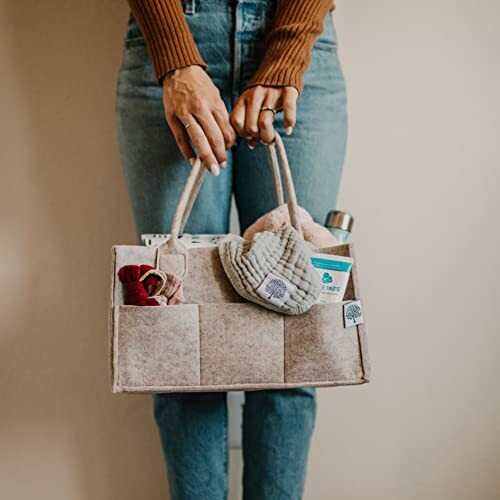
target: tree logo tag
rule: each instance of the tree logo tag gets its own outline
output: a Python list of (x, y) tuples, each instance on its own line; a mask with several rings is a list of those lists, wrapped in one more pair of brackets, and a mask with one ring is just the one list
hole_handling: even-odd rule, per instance
[(281, 308), (296, 288), (285, 278), (269, 272), (261, 284), (256, 291), (263, 299), (272, 304)]
[(359, 300), (347, 302), (343, 305), (344, 319), (344, 324), (345, 328), (361, 324), (364, 322), (361, 301)]

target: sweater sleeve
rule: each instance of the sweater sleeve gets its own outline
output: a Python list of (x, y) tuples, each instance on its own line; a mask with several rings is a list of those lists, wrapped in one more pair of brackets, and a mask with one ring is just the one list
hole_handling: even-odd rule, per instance
[(333, 8), (333, 0), (282, 0), (279, 4), (272, 28), (266, 40), (266, 52), (256, 72), (248, 84), (246, 88), (257, 85), (280, 86), (293, 86), (301, 93), (303, 89), (304, 75), (310, 63), (311, 51), (316, 39), (323, 30), (323, 23), (327, 12)]
[(139, 25), (144, 36), (152, 62), (156, 77), (160, 80), (169, 72), (175, 69), (193, 65), (207, 67), (197, 48), (185, 18), (180, 0), (128, 0), (131, 10)]

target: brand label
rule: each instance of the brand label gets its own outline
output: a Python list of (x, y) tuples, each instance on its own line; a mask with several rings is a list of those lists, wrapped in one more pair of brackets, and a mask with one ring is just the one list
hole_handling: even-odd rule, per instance
[(269, 272), (259, 287), (256, 291), (264, 300), (276, 306), (281, 307), (288, 299), (295, 288), (287, 279), (283, 277), (270, 272)]
[(344, 324), (345, 328), (361, 324), (364, 322), (361, 301), (359, 300), (347, 302), (343, 305), (344, 319)]

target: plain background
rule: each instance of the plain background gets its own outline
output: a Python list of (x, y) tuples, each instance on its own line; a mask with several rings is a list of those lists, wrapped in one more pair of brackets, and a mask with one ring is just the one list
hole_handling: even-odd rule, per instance
[[(307, 500), (493, 500), (500, 497), (500, 394), (498, 390), (500, 341), (499, 232), (500, 132), (499, 3), (495, 0), (339, 1), (336, 15), (341, 55), (349, 87), (351, 125), (349, 149), (339, 206), (356, 215), (356, 240), (373, 366), (373, 382), (363, 387), (320, 390), (319, 413), (306, 490)], [(148, 397), (110, 395), (107, 359), (107, 311), (111, 244), (133, 242), (134, 231), (115, 140), (114, 93), (127, 10), (125, 0), (0, 0), (1, 253), (0, 376), (0, 497), (11, 500), (158, 500), (167, 498), (164, 468)]]

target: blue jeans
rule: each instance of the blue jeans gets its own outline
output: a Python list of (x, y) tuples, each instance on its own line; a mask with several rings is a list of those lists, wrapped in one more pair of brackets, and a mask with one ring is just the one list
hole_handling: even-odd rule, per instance
[[(134, 19), (130, 17), (118, 85), (117, 114), (119, 144), (138, 237), (142, 233), (168, 233), (176, 205), (190, 167), (180, 154), (166, 122), (162, 102), (162, 90), (155, 79), (144, 39)], [(284, 139), (297, 192), (298, 200), (321, 224), (329, 210), (335, 208), (345, 151), (347, 124), (345, 84), (337, 55), (336, 34), (329, 14), (312, 52), (311, 63), (305, 77), (305, 88), (298, 101), (297, 124), (291, 136)], [(309, 449), (316, 413), (315, 389), (299, 389), (246, 392), (243, 416), (244, 500), (298, 500), (302, 498)], [(158, 426), (168, 471), (172, 500), (221, 500), (227, 498), (227, 466), (228, 462), (226, 393), (160, 394), (154, 396), (154, 413)], [(272, 21), (277, 0), (185, 0), (186, 18), (202, 56), (208, 65), (208, 72), (229, 109), (256, 69), (264, 50), (265, 37)], [(264, 147), (259, 145), (253, 151), (241, 140), (228, 154), (227, 166), (218, 177), (207, 175), (186, 227), (189, 233), (228, 233), (231, 197), (234, 192), (242, 231), (257, 218), (277, 205)], [(282, 118), (277, 114), (276, 127), (283, 135)]]

